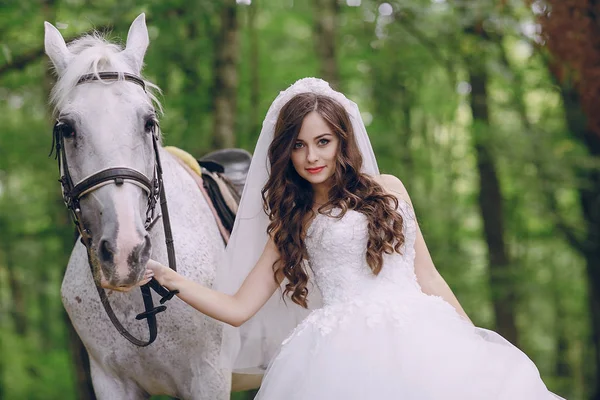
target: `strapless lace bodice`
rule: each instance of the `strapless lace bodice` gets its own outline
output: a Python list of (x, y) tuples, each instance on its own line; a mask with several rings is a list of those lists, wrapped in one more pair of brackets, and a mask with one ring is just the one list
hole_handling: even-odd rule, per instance
[(407, 202), (400, 202), (399, 209), (403, 217), (405, 241), (400, 254), (384, 255), (384, 266), (378, 275), (374, 275), (366, 262), (366, 251), (368, 239), (368, 221), (366, 215), (350, 209), (342, 218), (336, 218), (340, 213), (340, 209), (333, 209), (332, 215), (318, 214), (314, 219), (308, 229), (305, 242), (309, 258), (308, 262), (314, 274), (316, 284), (320, 290), (325, 305), (377, 297), (390, 292), (411, 292), (420, 291), (414, 271), (414, 246), (416, 235), (416, 219), (411, 207)]

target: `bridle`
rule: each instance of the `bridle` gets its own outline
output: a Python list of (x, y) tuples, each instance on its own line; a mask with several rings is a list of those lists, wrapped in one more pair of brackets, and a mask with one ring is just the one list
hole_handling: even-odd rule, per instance
[[(137, 185), (146, 192), (148, 198), (145, 225), (146, 232), (150, 230), (162, 216), (167, 250), (169, 267), (176, 271), (176, 262), (169, 216), (162, 176), (162, 168), (159, 153), (159, 140), (160, 134), (158, 124), (155, 124), (152, 130), (152, 138), (155, 161), (152, 180), (137, 170), (125, 167), (106, 168), (74, 184), (70, 174), (64, 144), (64, 127), (67, 125), (59, 120), (55, 124), (53, 130), (53, 141), (51, 153), (55, 151), (55, 158), (58, 162), (63, 199), (70, 213), (87, 251), (88, 263), (94, 277), (91, 254), (92, 233), (84, 224), (81, 217), (80, 199), (86, 195), (108, 184), (122, 185), (126, 182)], [(149, 334), (149, 339), (144, 341), (135, 337), (124, 328), (114, 313), (105, 291), (95, 279), (95, 284), (99, 294), (101, 302), (114, 326), (127, 340), (136, 345), (142, 347), (150, 345), (157, 338), (157, 329), (156, 314), (166, 310), (164, 303), (172, 298), (179, 291), (171, 291), (160, 285), (153, 277), (149, 283), (141, 287), (145, 310), (136, 316), (137, 320), (147, 319)], [(116, 81), (121, 80), (134, 83), (142, 87), (145, 93), (146, 89), (144, 81), (137, 76), (128, 73), (106, 72), (84, 75), (78, 80), (77, 85), (100, 80)], [(150, 289), (155, 290), (161, 297), (160, 306), (154, 307)], [(156, 213), (156, 205), (160, 200), (161, 214)]]

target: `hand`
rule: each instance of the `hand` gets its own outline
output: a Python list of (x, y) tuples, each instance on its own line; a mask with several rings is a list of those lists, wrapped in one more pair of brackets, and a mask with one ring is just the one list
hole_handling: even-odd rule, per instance
[(140, 282), (138, 282), (137, 286), (143, 286), (148, 283), (150, 282), (154, 275), (153, 271), (148, 269), (146, 269), (144, 275), (144, 276)]
[(154, 277), (161, 285), (165, 286), (167, 278), (167, 274), (171, 271), (171, 269), (163, 265), (158, 262), (153, 260), (149, 260), (146, 266), (146, 273), (150, 274), (150, 278)]

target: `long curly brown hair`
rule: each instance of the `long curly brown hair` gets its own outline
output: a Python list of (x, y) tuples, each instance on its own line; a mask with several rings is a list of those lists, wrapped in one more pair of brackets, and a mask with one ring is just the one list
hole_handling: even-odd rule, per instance
[(262, 191), (264, 207), (270, 219), (267, 231), (272, 238), (280, 253), (280, 259), (273, 264), (274, 276), (277, 281), (288, 279), (283, 295), (290, 293), (291, 300), (303, 307), (307, 308), (308, 276), (304, 262), (307, 257), (304, 241), (305, 230), (308, 220), (315, 216), (313, 209), (313, 190), (311, 184), (297, 173), (291, 161), (291, 154), (304, 119), (312, 111), (319, 113), (339, 139), (335, 172), (331, 177), (332, 183), (329, 193), (329, 199), (317, 212), (329, 214), (334, 207), (341, 208), (341, 213), (336, 218), (342, 218), (348, 209), (363, 213), (368, 219), (369, 236), (366, 253), (367, 262), (375, 276), (381, 271), (383, 264), (383, 254), (399, 253), (404, 240), (402, 215), (396, 211), (399, 202), (395, 196), (389, 194), (369, 176), (361, 172), (363, 160), (356, 142), (349, 116), (343, 106), (329, 97), (312, 93), (303, 93), (294, 97), (282, 107), (275, 127), (274, 138), (268, 151), (271, 174)]

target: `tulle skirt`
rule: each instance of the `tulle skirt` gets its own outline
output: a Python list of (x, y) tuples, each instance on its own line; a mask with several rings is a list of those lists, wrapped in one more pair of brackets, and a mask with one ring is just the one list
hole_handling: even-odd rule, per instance
[(532, 361), (522, 352), (495, 332), (475, 327), (458, 315), (453, 307), (438, 297), (429, 296), (420, 292), (407, 295), (388, 296), (366, 300), (354, 299), (348, 302), (328, 305), (311, 313), (284, 342), (269, 366), (256, 400), (306, 400), (335, 399), (351, 400), (390, 399), (425, 400), (453, 399), (544, 400), (561, 398), (548, 391)]

